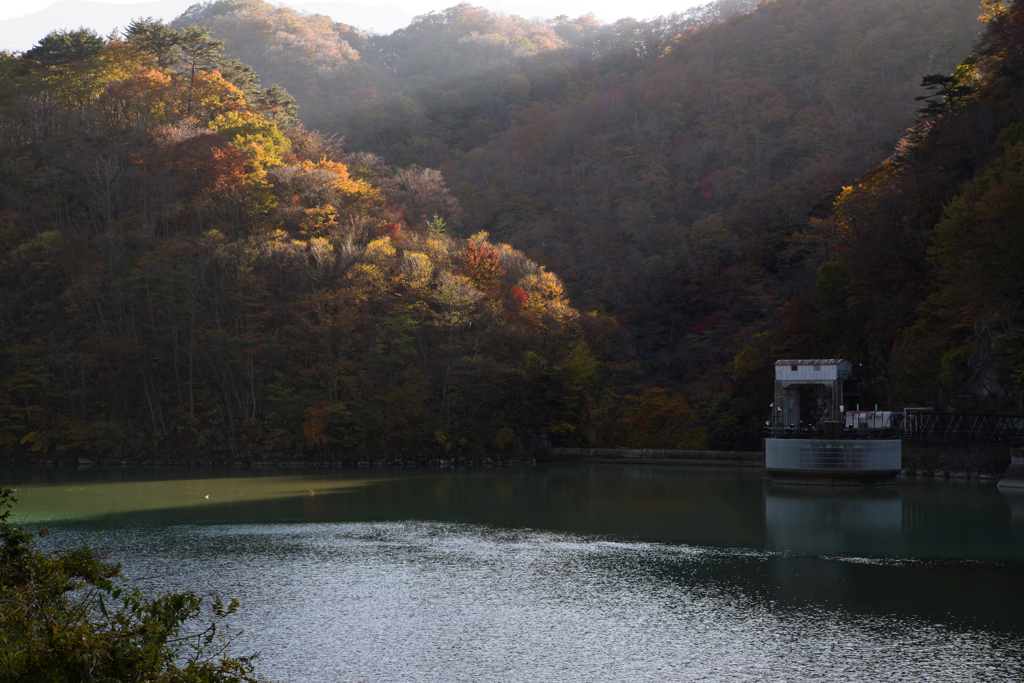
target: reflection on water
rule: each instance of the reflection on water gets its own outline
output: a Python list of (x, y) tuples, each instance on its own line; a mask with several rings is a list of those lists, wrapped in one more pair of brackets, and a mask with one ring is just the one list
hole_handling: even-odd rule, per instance
[(1024, 488), (1008, 488), (999, 490), (1011, 508), (1011, 525), (1014, 536), (1018, 539), (1024, 538)]
[(505, 470), (244, 472), (168, 471), (0, 471), (0, 484), (20, 487), (18, 512), (28, 523), (51, 523), (50, 543), (89, 542), (124, 565), (132, 579), (151, 589), (190, 589), (242, 599), (245, 636), (238, 651), (262, 650), (262, 670), (273, 679), (299, 681), (544, 681), (1021, 680), (1024, 676), (1023, 498), (1010, 498), (991, 486), (921, 482), (880, 489), (824, 489), (769, 486), (749, 470), (592, 467), (542, 467)]
[(818, 554), (865, 555), (878, 557), (899, 556), (903, 542), (901, 497), (894, 487), (872, 487), (868, 488), (783, 486), (766, 484), (765, 507), (765, 524), (769, 545), (799, 553)]
[(26, 522), (48, 522), (69, 519), (128, 516), (157, 512), (188, 511), (188, 516), (202, 518), (214, 510), (263, 505), (272, 506), (272, 501), (291, 500), (307, 496), (337, 493), (373, 484), (375, 479), (342, 477), (323, 473), (278, 475), (245, 471), (220, 471), (218, 476), (196, 476), (197, 470), (170, 469), (128, 470), (118, 468), (90, 469), (81, 470), (61, 469), (16, 469), (8, 475), (3, 487), (17, 487), (17, 515)]

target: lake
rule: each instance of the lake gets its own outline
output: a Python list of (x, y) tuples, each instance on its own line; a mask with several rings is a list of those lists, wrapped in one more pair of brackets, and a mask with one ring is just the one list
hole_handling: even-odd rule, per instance
[(0, 485), (19, 488), (15, 517), (27, 526), (51, 525), (47, 545), (89, 543), (108, 559), (123, 563), (127, 577), (147, 591), (194, 589), (198, 594), (240, 599), (238, 654), (260, 651), (260, 672), (278, 681), (971, 681), (1024, 680), (1024, 498), (975, 482), (910, 481), (879, 488), (783, 487), (762, 482), (760, 470), (594, 466), (537, 466), (516, 468), (279, 470), (3, 468)]

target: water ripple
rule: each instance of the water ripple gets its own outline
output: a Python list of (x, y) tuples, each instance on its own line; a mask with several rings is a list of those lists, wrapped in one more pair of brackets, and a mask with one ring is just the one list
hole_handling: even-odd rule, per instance
[(261, 651), (261, 668), (270, 678), (285, 681), (589, 681), (999, 681), (1024, 679), (1024, 639), (1020, 634), (909, 615), (884, 601), (859, 608), (849, 600), (809, 599), (887, 572), (912, 571), (914, 562), (831, 556), (798, 557), (769, 551), (623, 541), (553, 532), (458, 523), (408, 521), (263, 525), (128, 526), (112, 530), (93, 545), (125, 564), (126, 573), (141, 584), (170, 589), (201, 586), (203, 592), (241, 599), (243, 636), (236, 645), (239, 652)]

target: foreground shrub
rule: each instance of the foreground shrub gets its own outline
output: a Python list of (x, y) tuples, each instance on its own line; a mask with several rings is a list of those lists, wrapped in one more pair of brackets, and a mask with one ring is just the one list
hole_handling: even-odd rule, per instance
[[(10, 523), (11, 490), (0, 490), (0, 632), (0, 680), (12, 682), (91, 682), (246, 683), (262, 680), (254, 674), (253, 657), (227, 657), (223, 620), (239, 607), (235, 599), (225, 607), (218, 597), (209, 608), (210, 625), (198, 631), (185, 630), (203, 616), (202, 600), (191, 592), (163, 594), (151, 599), (126, 585), (119, 566), (104, 562), (88, 547), (45, 553), (32, 546), (35, 536)], [(46, 527), (37, 536), (45, 537)]]

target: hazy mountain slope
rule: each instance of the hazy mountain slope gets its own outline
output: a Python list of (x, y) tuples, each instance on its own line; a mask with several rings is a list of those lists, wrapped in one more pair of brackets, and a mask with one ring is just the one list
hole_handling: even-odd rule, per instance
[(172, 26), (181, 29), (193, 24), (212, 28), (217, 39), (224, 40), (227, 54), (253, 66), (265, 84), (277, 83), (286, 88), (297, 100), (303, 121), (312, 126), (321, 126), (332, 118), (348, 90), (367, 80), (375, 79), (375, 72), (365, 64), (360, 55), (368, 34), (352, 26), (339, 23), (324, 15), (306, 15), (287, 7), (276, 7), (260, 0), (248, 0), (195, 6), (172, 22)]
[(386, 34), (399, 29), (409, 24), (418, 10), (415, 4), (403, 3), (364, 4), (337, 0), (323, 0), (311, 2), (293, 2), (287, 4), (292, 8), (308, 13), (328, 16), (337, 22), (358, 27), (363, 30), (374, 33)]
[[(347, 145), (380, 153), (395, 163), (440, 167), (463, 203), (466, 235), (481, 229), (508, 241), (562, 275), (576, 302), (613, 313), (633, 336), (648, 381), (676, 387), (702, 406), (715, 445), (726, 446), (757, 435), (740, 426), (755, 424), (760, 392), (735, 387), (727, 369), (740, 351), (762, 344), (764, 368), (774, 353), (834, 355), (843, 348), (835, 338), (807, 333), (773, 336), (791, 316), (805, 321), (818, 266), (832, 255), (818, 248), (815, 235), (841, 188), (886, 157), (914, 119), (921, 76), (952, 71), (976, 41), (980, 25), (975, 0), (869, 0), (857, 3), (820, 0), (778, 0), (756, 6), (722, 2), (656, 21), (601, 24), (587, 17), (538, 24), (464, 5), (423, 18), (389, 36), (367, 36), (349, 43), (360, 55), (325, 78), (310, 77), (326, 106), (307, 119), (347, 136)], [(889, 302), (894, 319), (904, 320), (919, 299), (908, 289), (905, 301)], [(888, 332), (857, 353), (878, 355)]]
[[(626, 19), (604, 26), (590, 14), (574, 19), (536, 21), (496, 13), (465, 3), (423, 16), (389, 35), (374, 35), (323, 16), (307, 16), (288, 8), (275, 7), (260, 0), (240, 0), (197, 6), (173, 22), (177, 28), (190, 24), (210, 26), (226, 44), (228, 52), (253, 66), (267, 83), (279, 82), (296, 95), (306, 124), (344, 134), (355, 148), (382, 151), (391, 146), (397, 155), (410, 138), (441, 137), (447, 146), (466, 152), (510, 125), (507, 108), (529, 102), (582, 96), (596, 85), (591, 75), (576, 72), (580, 66), (605, 70), (631, 69), (658, 56), (673, 37), (688, 27), (705, 25), (740, 8), (753, 7), (752, 0), (722, 0), (675, 15), (644, 21)], [(562, 89), (570, 81), (571, 91)]]
[[(790, 299), (812, 286), (820, 254), (807, 252), (804, 235), (815, 217), (827, 218), (835, 195), (861, 173), (885, 158), (914, 117), (915, 97), (922, 74), (951, 72), (978, 35), (974, 2), (810, 2), (790, 0), (762, 5), (756, 12), (684, 36), (648, 68), (604, 76), (582, 101), (522, 108), (511, 127), (446, 171), (467, 212), (467, 230), (488, 229), (559, 272), (582, 307), (597, 306), (619, 315), (636, 336), (649, 373), (661, 381), (680, 383), (693, 401), (704, 397), (708, 419), (724, 418), (719, 434), (735, 433), (737, 414), (757, 409), (760, 399), (724, 406), (721, 401), (748, 391), (734, 388), (726, 367), (754, 335), (776, 327)], [(773, 354), (810, 353), (831, 357), (841, 349), (833, 343), (809, 344), (795, 338), (765, 349), (759, 362), (768, 369)]]
[[(675, 272), (691, 267), (720, 270), (734, 261), (730, 253), (717, 253), (712, 261), (699, 255), (700, 230), (719, 225), (726, 242), (737, 242), (801, 228), (813, 211), (823, 212), (840, 184), (884, 158), (913, 118), (921, 74), (950, 71), (969, 49), (977, 33), (973, 2), (948, 3), (879, 1), (858, 3), (790, 2), (767, 4), (756, 12), (678, 39), (669, 53), (644, 70), (606, 76), (581, 102), (521, 108), (511, 129), (495, 137), (464, 166), (450, 169), (451, 178), (467, 200), (471, 229), (486, 228), (513, 239), (559, 267), (572, 269), (579, 286), (619, 309), (635, 306), (637, 291), (623, 293), (622, 285), (639, 275), (619, 268), (622, 258), (676, 257)], [(572, 238), (595, 244), (586, 256), (571, 243)]]

